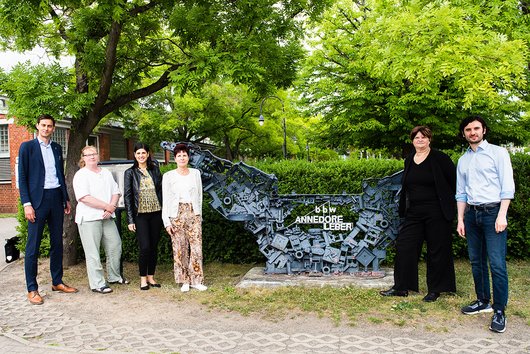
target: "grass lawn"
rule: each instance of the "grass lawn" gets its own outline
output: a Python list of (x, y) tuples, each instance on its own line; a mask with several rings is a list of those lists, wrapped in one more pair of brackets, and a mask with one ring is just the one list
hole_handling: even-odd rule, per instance
[[(356, 326), (364, 323), (381, 324), (389, 324), (395, 326), (421, 326), (434, 331), (447, 331), (446, 324), (455, 321), (465, 321), (467, 316), (459, 316), (460, 308), (475, 299), (470, 266), (466, 260), (458, 260), (455, 264), (457, 278), (457, 294), (443, 294), (434, 304), (421, 301), (426, 292), (425, 277), (425, 263), (420, 264), (420, 294), (413, 293), (407, 297), (383, 297), (378, 294), (379, 289), (371, 289), (351, 287), (335, 288), (331, 287), (315, 288), (307, 287), (251, 288), (241, 289), (234, 287), (244, 274), (255, 265), (249, 264), (238, 265), (232, 264), (211, 263), (205, 265), (205, 283), (209, 286), (209, 290), (201, 293), (195, 292), (193, 298), (181, 293), (173, 279), (172, 265), (160, 265), (155, 279), (165, 285), (165, 295), (178, 302), (197, 301), (212, 310), (234, 311), (244, 315), (260, 316), (272, 320), (311, 313), (323, 318), (328, 318), (337, 324)], [(529, 300), (530, 286), (528, 279), (530, 272), (530, 262), (512, 261), (508, 263), (510, 282), (509, 304), (507, 310), (508, 316), (518, 316), (526, 325), (530, 326), (530, 304)], [(136, 263), (126, 263), (125, 273), (135, 286), (139, 282)], [(76, 276), (83, 276), (84, 264), (75, 271)]]

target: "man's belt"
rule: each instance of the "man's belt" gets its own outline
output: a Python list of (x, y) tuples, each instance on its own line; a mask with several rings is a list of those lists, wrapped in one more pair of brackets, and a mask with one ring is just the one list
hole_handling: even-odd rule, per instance
[(497, 208), (500, 206), (500, 202), (496, 203), (487, 203), (476, 205), (470, 205), (470, 209), (477, 210), (483, 210), (481, 211)]

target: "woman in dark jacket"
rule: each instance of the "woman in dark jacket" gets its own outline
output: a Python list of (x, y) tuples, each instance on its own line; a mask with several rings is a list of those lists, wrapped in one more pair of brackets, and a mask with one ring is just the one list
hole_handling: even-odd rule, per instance
[(140, 284), (141, 290), (147, 290), (151, 287), (161, 287), (154, 278), (157, 263), (158, 247), (162, 225), (161, 213), (162, 205), (162, 176), (158, 165), (151, 157), (149, 147), (139, 142), (134, 145), (134, 165), (125, 171), (124, 178), (124, 199), (128, 222), (128, 229), (136, 234), (139, 246), (139, 262)]
[(445, 154), (430, 147), (432, 132), (428, 127), (418, 126), (412, 129), (410, 135), (415, 151), (406, 158), (402, 182), (402, 188), (400, 197), (399, 214), (404, 220), (396, 241), (396, 255), (394, 269), (394, 286), (390, 289), (379, 293), (384, 296), (408, 296), (408, 290), (418, 291), (418, 261), (420, 257), (424, 240), (427, 245), (427, 282), (428, 294), (422, 299), (427, 302), (435, 302), (442, 292), (456, 292), (454, 265), (452, 254), (452, 223), (456, 210), (455, 194), (456, 186), (456, 168), (451, 159)]

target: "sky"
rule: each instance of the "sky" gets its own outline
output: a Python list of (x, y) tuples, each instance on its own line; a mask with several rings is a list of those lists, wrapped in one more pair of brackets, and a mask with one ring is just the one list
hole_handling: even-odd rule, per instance
[[(20, 62), (24, 62), (29, 60), (34, 65), (42, 63), (49, 63), (51, 60), (45, 52), (43, 48), (37, 47), (31, 51), (22, 53), (20, 53), (9, 51), (0, 51), (0, 67), (5, 71), (10, 71), (13, 66)], [(72, 65), (72, 58), (64, 58), (60, 60), (62, 66), (68, 66)]]

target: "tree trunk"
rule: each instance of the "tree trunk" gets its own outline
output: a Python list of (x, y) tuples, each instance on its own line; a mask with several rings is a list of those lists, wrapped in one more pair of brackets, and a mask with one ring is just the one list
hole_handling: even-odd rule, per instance
[(91, 130), (87, 132), (83, 131), (88, 129), (86, 125), (86, 119), (72, 120), (68, 143), (65, 171), (66, 184), (72, 210), (70, 215), (65, 215), (63, 226), (63, 245), (64, 249), (63, 258), (63, 265), (68, 266), (76, 264), (78, 259), (77, 248), (79, 237), (77, 225), (75, 222), (75, 214), (77, 202), (73, 188), (73, 177), (79, 168), (78, 165), (81, 150), (85, 145), (86, 140)]
[(230, 141), (229, 137), (225, 134), (223, 138), (225, 147), (225, 158), (230, 161), (234, 160), (233, 159), (233, 157), (230, 145)]

